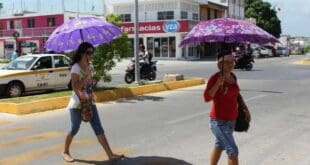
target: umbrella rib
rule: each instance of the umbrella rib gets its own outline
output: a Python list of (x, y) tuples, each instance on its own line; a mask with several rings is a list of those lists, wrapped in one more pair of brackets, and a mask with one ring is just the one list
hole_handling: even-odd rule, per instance
[[(102, 34), (102, 35), (106, 42), (107, 41), (108, 43), (107, 37), (106, 39), (105, 35)], [(102, 33), (95, 27), (94, 29), (100, 34)], [(109, 32), (110, 32), (110, 31), (109, 30)]]
[[(90, 39), (91, 38), (93, 45), (95, 42), (95, 41), (93, 37), (91, 35)], [(92, 34), (90, 33), (89, 32), (87, 29), (88, 28), (83, 29), (89, 34)], [(95, 29), (95, 28), (94, 27), (94, 29)], [(86, 37), (87, 39), (87, 36)], [(85, 39), (84, 38), (84, 40), (85, 40)]]

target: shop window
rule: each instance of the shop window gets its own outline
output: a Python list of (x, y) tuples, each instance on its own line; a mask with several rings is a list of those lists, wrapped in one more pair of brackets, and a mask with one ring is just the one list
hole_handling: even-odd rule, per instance
[(181, 19), (188, 19), (188, 13), (185, 11), (181, 11)]
[(163, 12), (158, 12), (157, 15), (158, 20), (163, 20), (174, 19), (174, 12), (172, 11), (161, 11)]
[(123, 22), (131, 22), (131, 14), (121, 14), (122, 23)]
[(168, 45), (169, 47), (168, 42), (168, 38), (161, 38), (161, 45), (162, 57), (168, 57)]
[(15, 21), (11, 20), (7, 22), (7, 29), (14, 29), (14, 22)]
[(196, 46), (191, 46), (187, 49), (189, 49), (188, 56), (191, 57), (198, 57), (199, 55), (198, 51), (198, 47)]
[(161, 46), (160, 38), (154, 38), (154, 57), (160, 57), (161, 55), (161, 48), (160, 50)]
[(198, 20), (198, 14), (197, 13), (193, 13), (192, 18), (194, 20)]
[(55, 18), (53, 17), (49, 17), (51, 18), (47, 18), (47, 25), (50, 27), (52, 27), (56, 25)]
[[(130, 55), (128, 56), (130, 57), (134, 57), (135, 53), (134, 55), (134, 45), (135, 47), (134, 42), (135, 42), (133, 38), (129, 38), (128, 41), (130, 45), (131, 51)], [(143, 38), (139, 38), (139, 45), (143, 44)]]
[(28, 19), (27, 22), (28, 28), (32, 28), (35, 27), (35, 19)]
[(147, 44), (146, 48), (147, 46), (147, 51), (152, 54), (154, 54), (154, 41), (153, 37), (148, 37), (147, 40)]

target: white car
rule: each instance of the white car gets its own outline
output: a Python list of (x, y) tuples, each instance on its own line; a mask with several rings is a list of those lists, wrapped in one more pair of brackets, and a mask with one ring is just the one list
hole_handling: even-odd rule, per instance
[(70, 60), (67, 56), (60, 54), (31, 54), (19, 57), (0, 70), (0, 91), (2, 96), (13, 97), (17, 97), (21, 96), (25, 92), (40, 90), (47, 90), (66, 87), (67, 88), (71, 88), (70, 79)]
[(259, 47), (260, 55), (260, 56), (267, 57), (272, 57), (273, 55), (272, 50), (265, 47)]

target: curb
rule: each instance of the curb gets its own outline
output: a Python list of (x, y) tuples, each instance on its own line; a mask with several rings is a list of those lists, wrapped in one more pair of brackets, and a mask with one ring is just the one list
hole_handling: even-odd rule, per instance
[(310, 65), (310, 60), (302, 60), (297, 63), (299, 64), (306, 65)]
[[(145, 85), (136, 87), (122, 88), (113, 90), (109, 90), (101, 91), (94, 92), (94, 96), (95, 102), (100, 102), (116, 100), (117, 99), (137, 96), (150, 93), (154, 93), (164, 91), (171, 90), (188, 87), (205, 84), (205, 80), (202, 78), (194, 78), (196, 79), (167, 82), (156, 84)], [(41, 100), (24, 103), (8, 103), (0, 102), (0, 112), (19, 115), (23, 115), (41, 112), (54, 110), (64, 108), (66, 108), (71, 96), (61, 97)]]

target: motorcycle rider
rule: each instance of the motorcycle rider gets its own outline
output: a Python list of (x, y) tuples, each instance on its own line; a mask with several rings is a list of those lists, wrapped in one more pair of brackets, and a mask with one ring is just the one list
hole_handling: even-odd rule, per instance
[(142, 43), (139, 48), (140, 49), (140, 53), (139, 54), (140, 60), (143, 60), (144, 62), (141, 67), (141, 72), (144, 72), (149, 73), (151, 70), (151, 65), (152, 55), (148, 53), (149, 52), (145, 50), (145, 47)]

